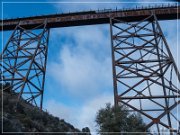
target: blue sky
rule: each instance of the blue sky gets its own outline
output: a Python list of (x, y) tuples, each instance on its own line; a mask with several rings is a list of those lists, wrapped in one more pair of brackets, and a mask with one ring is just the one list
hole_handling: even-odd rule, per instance
[[(90, 127), (92, 131), (95, 131), (95, 124), (94, 120), (97, 110), (105, 105), (105, 103), (109, 102), (113, 103), (112, 73), (111, 64), (110, 35), (108, 24), (104, 25), (82, 26), (51, 29), (50, 33), (49, 46), (47, 69), (44, 98), (44, 107), (49, 112), (71, 123), (76, 127), (80, 129), (86, 126)], [(137, 3), (115, 3), (118, 2), (126, 2), (117, 0), (113, 1), (104, 1), (107, 2), (113, 2), (111, 3), (72, 3), (76, 1), (71, 0), (67, 3), (56, 3), (57, 1), (46, 0), (47, 3), (3, 3), (3, 18), (14, 18), (19, 17), (40, 15), (45, 14), (80, 11), (87, 10), (109, 9), (122, 8), (149, 5), (149, 3), (143, 3), (139, 0), (133, 1), (130, 2), (139, 2)], [(176, 34), (178, 30), (176, 21), (169, 21), (165, 22), (161, 22), (161, 25), (169, 44), (173, 44), (170, 47), (176, 61), (177, 62), (179, 48), (177, 46), (177, 36)], [(6, 43), (11, 32), (4, 32), (4, 44)], [(164, 1), (156, 1), (154, 2), (161, 2), (165, 5)], [(143, 2), (149, 2), (145, 0)], [(0, 39), (2, 42), (2, 36)]]

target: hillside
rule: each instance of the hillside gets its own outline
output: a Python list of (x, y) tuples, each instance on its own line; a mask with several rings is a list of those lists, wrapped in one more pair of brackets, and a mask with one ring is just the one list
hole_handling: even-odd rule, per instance
[[(89, 133), (83, 133), (78, 129), (63, 120), (53, 116), (47, 112), (39, 110), (39, 109), (24, 101), (21, 102), (15, 110), (16, 106), (15, 100), (17, 99), (17, 95), (13, 95), (8, 92), (3, 91), (3, 131), (6, 132), (65, 132), (67, 133), (60, 133), (66, 135), (66, 134), (70, 135), (71, 134), (73, 135), (77, 135), (81, 134), (86, 135)], [(2, 118), (2, 109), (2, 105), (0, 105), (1, 111), (0, 110), (1, 118)], [(1, 93), (1, 102), (2, 100), (2, 91), (0, 91)], [(74, 132), (76, 133), (69, 133), (67, 132)], [(2, 124), (2, 119), (1, 120), (0, 118), (1, 122), (0, 123)], [(84, 127), (83, 132), (85, 128)]]

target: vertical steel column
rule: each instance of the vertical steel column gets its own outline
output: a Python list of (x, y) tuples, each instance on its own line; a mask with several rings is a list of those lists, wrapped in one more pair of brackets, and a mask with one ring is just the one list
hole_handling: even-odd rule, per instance
[(180, 122), (179, 118), (177, 118), (178, 112), (179, 114), (177, 107), (180, 107), (180, 90), (179, 86), (180, 82), (180, 75), (179, 73), (173, 57), (171, 53), (164, 35), (163, 34), (157, 19), (153, 13), (152, 15), (138, 22), (134, 22), (130, 23), (125, 21), (114, 18), (110, 19), (110, 27), (112, 50), (112, 58), (114, 87), (114, 91), (118, 91), (114, 95), (115, 102), (115, 106), (120, 103), (128, 107), (130, 112), (140, 113), (144, 120), (147, 125), (146, 129), (152, 132), (158, 132), (159, 135), (163, 132), (169, 132), (170, 135), (172, 135), (179, 132)]
[(26, 101), (31, 103), (36, 106), (41, 108), (42, 110), (43, 102), (43, 97), (44, 87), (46, 68), (48, 48), (49, 29), (46, 28), (47, 20), (46, 18), (43, 23), (38, 25), (31, 29), (26, 29), (21, 26), (21, 22), (17, 25), (6, 45), (1, 55), (1, 62), (0, 66), (2, 67), (1, 77), (1, 81), (4, 83), (9, 83), (11, 88), (11, 94), (13, 94), (17, 95), (17, 104), (22, 98)]
[(112, 28), (112, 19), (110, 19), (110, 30), (111, 44), (111, 48), (112, 62), (112, 67), (113, 79), (113, 83), (114, 97), (114, 104), (115, 108), (118, 107), (118, 99), (117, 101), (118, 94), (117, 87), (117, 83), (115, 77), (116, 79), (115, 75), (116, 76), (115, 61), (114, 51), (113, 42), (113, 36), (111, 35), (113, 35), (112, 31), (113, 33)]

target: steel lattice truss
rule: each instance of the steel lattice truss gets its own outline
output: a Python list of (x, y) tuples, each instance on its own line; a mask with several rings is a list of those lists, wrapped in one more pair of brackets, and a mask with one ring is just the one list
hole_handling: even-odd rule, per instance
[(129, 111), (136, 112), (140, 113), (147, 124), (147, 129), (152, 131), (161, 132), (169, 132), (171, 135), (174, 132), (178, 132), (179, 128), (180, 120), (177, 116), (178, 114), (178, 107), (180, 107), (180, 90), (179, 86), (180, 82), (180, 76), (171, 53), (168, 46), (165, 38), (162, 32), (159, 24), (155, 15), (151, 15), (143, 20), (138, 22), (131, 23), (116, 19), (111, 19), (111, 26), (112, 50), (113, 72), (114, 90), (115, 104), (116, 108), (120, 103), (126, 105), (129, 109)]
[[(44, 85), (45, 79), (45, 75), (46, 67), (48, 43), (49, 31), (46, 27), (46, 21), (43, 22), (45, 23), (40, 24), (32, 29), (30, 30), (25, 29), (21, 26), (21, 22), (17, 25), (6, 45), (1, 56), (1, 64), (2, 68), (1, 73), (1, 80), (5, 83), (9, 83), (12, 89), (12, 93), (17, 94), (18, 94), (17, 104), (23, 97), (27, 102), (29, 102), (41, 108), (42, 108), (43, 98)], [(40, 28), (42, 29), (37, 29)]]
[[(178, 112), (177, 108), (180, 107), (180, 90), (179, 86), (180, 82), (180, 75), (165, 38), (155, 15), (153, 14), (141, 21), (132, 23), (122, 21), (111, 17), (110, 21), (112, 48), (112, 63), (113, 73), (114, 91), (115, 105), (117, 108), (119, 104), (125, 104), (129, 109), (129, 111), (140, 113), (147, 124), (146, 130), (156, 131), (160, 134), (163, 131), (167, 131), (171, 134), (179, 131), (180, 125), (180, 121), (177, 117)], [(49, 29), (47, 29), (47, 19), (43, 23), (38, 25), (31, 29), (24, 29), (20, 22), (16, 27), (6, 45), (1, 55), (1, 61), (0, 65), (2, 70), (0, 71), (1, 78), (0, 78), (3, 83), (9, 83), (13, 94), (18, 94), (17, 104), (23, 97), (27, 101), (41, 108), (42, 109), (44, 87), (48, 47)]]

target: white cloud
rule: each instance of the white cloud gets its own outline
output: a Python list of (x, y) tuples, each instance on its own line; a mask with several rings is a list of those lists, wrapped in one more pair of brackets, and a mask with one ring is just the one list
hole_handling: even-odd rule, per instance
[(70, 107), (67, 106), (59, 102), (52, 99), (53, 100), (50, 100), (46, 101), (45, 108), (51, 113), (55, 116), (57, 116), (61, 119), (69, 120), (71, 116), (70, 112), (71, 113), (70, 109), (71, 111)]
[(59, 117), (61, 119), (65, 119), (65, 121), (70, 123), (81, 130), (84, 127), (89, 127), (91, 131), (92, 132), (96, 132), (96, 126), (95, 119), (97, 111), (101, 108), (105, 107), (106, 102), (107, 103), (109, 103), (113, 104), (113, 98), (112, 94), (111, 96), (107, 94), (103, 94), (95, 97), (87, 102), (84, 103), (83, 106), (79, 106), (78, 108), (71, 106), (71, 107), (64, 104), (59, 103), (58, 101), (50, 100), (46, 101), (46, 105), (45, 107), (49, 112), (55, 116)]
[[(65, 89), (61, 89), (59, 90), (64, 91), (75, 99), (77, 98), (81, 100), (81, 105), (77, 106), (67, 105), (65, 100), (62, 105), (61, 101), (49, 100), (45, 103), (45, 107), (48, 111), (54, 115), (64, 119), (78, 128), (81, 129), (86, 126), (90, 127), (91, 131), (95, 132), (95, 120), (96, 112), (108, 102), (112, 103), (113, 99), (112, 77), (111, 60), (110, 36), (109, 33), (109, 26), (103, 26), (98, 25), (98, 26), (79, 27), (55, 29), (52, 29), (51, 33), (51, 37), (52, 43), (48, 51), (55, 50), (58, 52), (56, 60), (49, 61), (48, 65), (47, 74), (47, 78), (53, 78), (49, 81), (56, 81), (60, 87)], [(56, 47), (60, 45), (60, 48)]]
[(97, 113), (97, 111), (101, 108), (105, 107), (106, 102), (107, 103), (109, 103), (113, 104), (113, 95), (99, 95), (99, 96), (95, 98), (83, 106), (81, 110), (82, 112), (82, 114), (80, 118), (80, 121), (84, 122), (78, 126), (85, 124), (82, 126), (87, 126), (91, 128), (91, 131), (95, 132), (96, 131), (95, 128), (96, 124), (95, 121), (95, 117)]
[[(49, 69), (47, 70), (48, 74), (47, 75), (51, 77), (58, 82), (60, 86), (65, 88), (70, 94), (78, 96), (82, 98), (86, 98), (87, 94), (90, 97), (102, 92), (104, 88), (105, 92), (109, 87), (109, 92), (113, 91), (112, 90), (112, 77), (110, 49), (110, 42), (108, 33), (104, 34), (105, 30), (101, 28), (93, 26), (95, 27), (84, 27), (85, 29), (81, 28), (72, 30), (72, 29), (67, 30), (63, 31), (54, 31), (57, 35), (61, 36), (61, 34), (64, 34), (68, 40), (67, 43), (62, 43), (62, 47), (59, 51), (59, 55), (57, 60), (49, 63)], [(69, 34), (72, 37), (68, 37)], [(71, 43), (70, 41), (73, 39)]]

